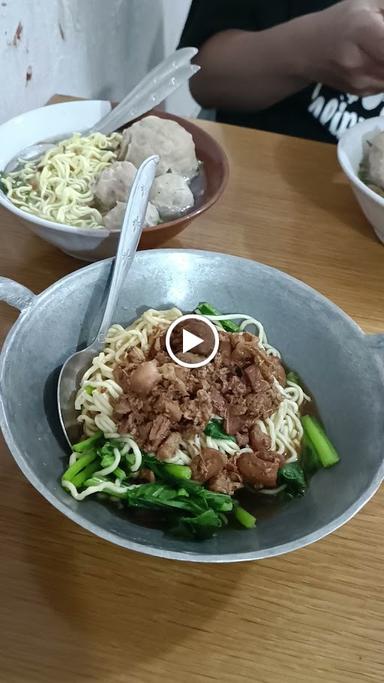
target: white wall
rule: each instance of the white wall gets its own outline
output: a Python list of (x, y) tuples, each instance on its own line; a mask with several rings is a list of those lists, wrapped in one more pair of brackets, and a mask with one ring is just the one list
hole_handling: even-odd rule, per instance
[[(176, 46), (191, 0), (0, 0), (0, 122), (21, 112), (43, 104), (55, 92), (80, 96), (119, 99), (152, 67)], [(168, 106), (170, 110), (193, 115), (198, 109), (186, 89), (172, 97)]]

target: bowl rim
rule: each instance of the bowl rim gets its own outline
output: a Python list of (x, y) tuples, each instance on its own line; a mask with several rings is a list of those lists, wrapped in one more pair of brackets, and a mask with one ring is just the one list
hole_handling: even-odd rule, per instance
[(340, 166), (352, 184), (361, 192), (376, 202), (380, 206), (384, 207), (384, 197), (382, 197), (370, 188), (360, 179), (355, 171), (351, 169), (351, 164), (346, 146), (349, 140), (354, 140), (359, 130), (364, 127), (364, 124), (377, 122), (381, 122), (383, 126), (382, 132), (384, 132), (384, 116), (378, 116), (362, 121), (346, 131), (344, 135), (339, 139), (337, 146), (337, 155)]
[[(210, 198), (205, 200), (202, 204), (189, 212), (172, 220), (143, 228), (143, 234), (148, 235), (155, 232), (172, 228), (185, 222), (189, 222), (209, 209), (212, 205), (216, 203), (223, 193), (228, 183), (230, 172), (229, 159), (222, 145), (209, 133), (192, 119), (174, 114), (160, 111), (156, 113), (159, 117), (175, 121), (184, 127), (184, 122), (187, 122), (188, 126), (210, 141), (219, 157), (222, 170), (222, 178), (219, 186)], [(0, 188), (0, 205), (15, 214), (26, 222), (32, 223), (38, 226), (47, 228), (53, 231), (97, 239), (111, 235), (117, 235), (122, 231), (118, 228), (109, 231), (106, 227), (91, 228), (71, 226), (67, 224), (48, 220), (23, 210), (16, 206)], [(38, 111), (44, 111), (48, 108), (60, 107), (63, 103), (67, 106), (83, 104), (83, 103), (104, 102), (103, 100), (74, 100), (69, 102), (53, 104), (27, 111), (22, 116)], [(9, 123), (21, 115), (17, 115), (0, 125), (0, 131), (2, 126)], [(149, 112), (141, 118), (152, 114)]]
[[(196, 552), (165, 550), (160, 547), (148, 546), (123, 538), (96, 523), (83, 520), (81, 513), (66, 506), (41, 483), (28, 464), (24, 461), (23, 454), (13, 441), (12, 429), (5, 413), (2, 397), (0, 391), (0, 425), (9, 451), (26, 478), (42, 496), (63, 514), (84, 529), (94, 534), (98, 537), (127, 549), (151, 556), (200, 563), (233, 563), (258, 560), (282, 555), (294, 550), (299, 550), (325, 537), (338, 529), (356, 515), (359, 511), (374, 495), (384, 479), (384, 459), (379, 465), (368, 488), (338, 517), (319, 529), (300, 538), (279, 545), (271, 549), (255, 550), (243, 553), (229, 553), (225, 555), (217, 553), (199, 554), (198, 547)], [(277, 274), (288, 284), (294, 284), (307, 294), (330, 307), (342, 317), (355, 332), (361, 335), (362, 343), (367, 342), (370, 336), (365, 334), (358, 324), (339, 307), (321, 293), (300, 280), (276, 268), (243, 257), (204, 250), (184, 249), (154, 249), (140, 251), (139, 255), (152, 254), (159, 252), (175, 255), (192, 254), (213, 258), (222, 257), (235, 261), (240, 269), (242, 264), (252, 262), (264, 272)], [(0, 353), (0, 379), (3, 375), (7, 353), (18, 330), (19, 320), (25, 318), (28, 313), (27, 308), (11, 327), (7, 335)], [(35, 297), (34, 303), (48, 296), (65, 281), (74, 280), (82, 269), (78, 269), (54, 282)], [(113, 257), (84, 266), (89, 269), (98, 269), (102, 263), (112, 263)], [(384, 367), (377, 353), (373, 354), (384, 381)], [(372, 351), (367, 345), (367, 352)]]

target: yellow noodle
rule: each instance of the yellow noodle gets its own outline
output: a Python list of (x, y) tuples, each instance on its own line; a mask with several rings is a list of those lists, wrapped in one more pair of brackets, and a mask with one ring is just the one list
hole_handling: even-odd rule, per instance
[(21, 169), (3, 177), (8, 197), (18, 208), (48, 220), (77, 227), (102, 228), (102, 215), (93, 204), (95, 200), (94, 191), (95, 182), (104, 169), (117, 159), (122, 138), (121, 134), (117, 133), (107, 136), (100, 133), (84, 136), (77, 133), (63, 141), (47, 152), (40, 160), (25, 163)]

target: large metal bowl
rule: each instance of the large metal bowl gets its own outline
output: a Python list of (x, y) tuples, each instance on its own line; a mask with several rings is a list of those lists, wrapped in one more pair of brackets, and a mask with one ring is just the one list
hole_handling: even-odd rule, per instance
[(0, 280), (0, 298), (22, 310), (21, 315), (7, 337), (0, 360), (0, 409), (1, 425), (9, 448), (24, 474), (40, 493), (69, 518), (101, 537), (127, 548), (158, 556), (194, 561), (227, 562), (264, 558), (294, 550), (325, 536), (350, 519), (373, 495), (384, 476), (383, 452), (384, 436), (384, 336), (366, 336), (352, 320), (325, 298), (302, 283), (278, 271), (254, 262), (230, 256), (197, 251), (160, 250), (138, 253), (125, 285), (115, 319), (124, 324), (148, 307), (167, 307), (175, 305), (186, 311), (192, 310), (200, 300), (208, 300), (223, 311), (244, 312), (254, 315), (264, 323), (271, 343), (280, 349), (287, 364), (298, 371), (314, 397), (328, 433), (341, 454), (341, 461), (334, 469), (317, 472), (306, 496), (277, 508), (273, 514), (260, 519), (254, 531), (226, 530), (213, 539), (202, 542), (189, 542), (169, 537), (160, 531), (137, 525), (115, 510), (95, 500), (78, 503), (61, 489), (60, 480), (67, 456), (57, 418), (55, 396), (58, 373), (64, 359), (92, 338), (99, 320), (112, 261), (99, 262), (78, 271), (56, 283), (38, 296), (4, 278)]

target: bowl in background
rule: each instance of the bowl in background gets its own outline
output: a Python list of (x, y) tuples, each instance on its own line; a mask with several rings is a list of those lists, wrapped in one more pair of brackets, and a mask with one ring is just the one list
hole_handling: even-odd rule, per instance
[(339, 162), (350, 183), (351, 187), (360, 206), (364, 214), (373, 227), (376, 234), (380, 240), (384, 243), (384, 198), (379, 195), (367, 186), (358, 176), (360, 164), (366, 152), (367, 143), (371, 141), (376, 135), (384, 130), (384, 117), (379, 116), (368, 119), (357, 124), (350, 129), (343, 135), (339, 141), (337, 150)]
[[(9, 160), (26, 147), (55, 135), (69, 136), (74, 132), (84, 130), (92, 126), (112, 108), (110, 102), (81, 100), (55, 104), (33, 110), (12, 119), (0, 126), (0, 171), (4, 169)], [(140, 243), (140, 248), (153, 248), (159, 246), (185, 229), (193, 219), (211, 207), (218, 199), (224, 190), (229, 176), (229, 166), (227, 158), (219, 143), (195, 123), (171, 114), (156, 111), (156, 115), (176, 121), (192, 134), (195, 143), (197, 158), (202, 162), (201, 183), (194, 207), (185, 215), (174, 220), (144, 229)], [(36, 234), (73, 257), (88, 261), (94, 261), (113, 256), (116, 252), (120, 230), (79, 228), (47, 220), (21, 210), (12, 203), (0, 189), (0, 204), (23, 220), (26, 225)]]

